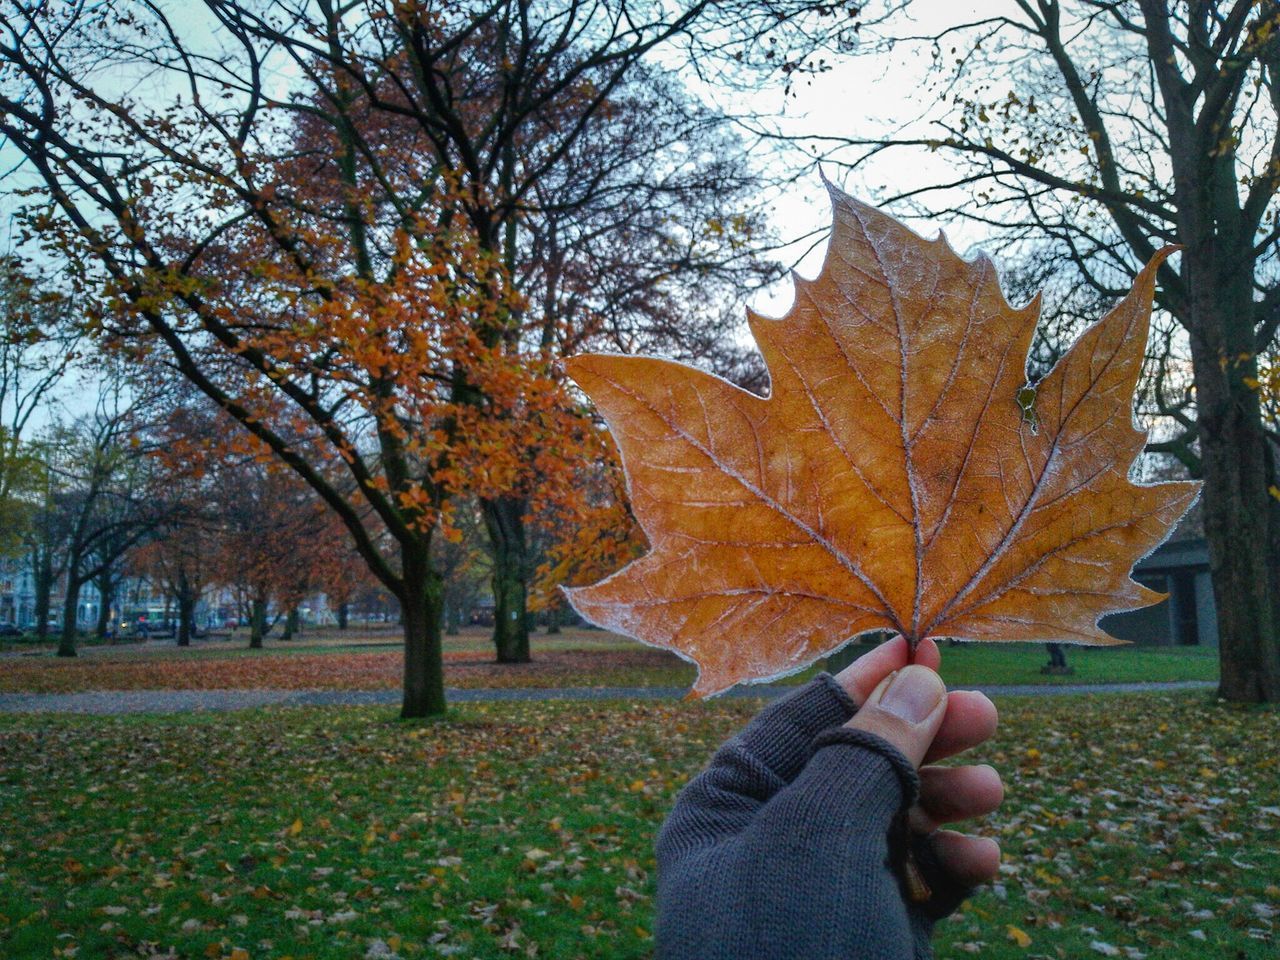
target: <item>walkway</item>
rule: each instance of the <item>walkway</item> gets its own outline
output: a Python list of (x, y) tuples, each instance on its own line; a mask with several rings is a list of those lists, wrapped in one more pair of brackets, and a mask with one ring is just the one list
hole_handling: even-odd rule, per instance
[[(402, 698), (399, 690), (354, 691), (344, 690), (260, 690), (193, 690), (102, 691), (61, 694), (0, 694), (0, 713), (62, 713), (98, 715), (227, 711), (270, 706), (398, 705)], [(446, 692), (450, 703), (513, 701), (626, 699), (631, 700), (676, 699), (684, 697), (688, 689), (669, 687), (451, 689)], [(985, 686), (978, 688), (992, 697), (1023, 696), (1047, 696), (1098, 693), (1140, 693), (1214, 689), (1215, 681), (1183, 681), (1163, 683), (1125, 683)], [(740, 686), (728, 692), (725, 696), (773, 699), (796, 687), (775, 684)]]

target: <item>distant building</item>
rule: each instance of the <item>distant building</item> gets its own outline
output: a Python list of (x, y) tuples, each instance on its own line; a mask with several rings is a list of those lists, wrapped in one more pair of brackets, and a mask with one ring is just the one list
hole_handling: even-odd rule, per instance
[[(35, 580), (29, 556), (13, 558), (0, 558), (0, 624), (12, 625), (25, 629), (32, 629), (36, 623), (35, 600)], [(80, 588), (77, 611), (77, 627), (87, 630), (96, 625), (100, 600), (95, 584), (87, 583)], [(49, 615), (51, 622), (60, 624), (63, 611), (64, 588), (62, 578), (58, 578), (51, 591)]]
[(26, 628), (34, 623), (34, 583), (29, 564), (25, 558), (0, 558), (0, 623)]
[(475, 626), (489, 627), (495, 624), (496, 603), (492, 595), (485, 595), (476, 599), (472, 605), (466, 617), (466, 623)]
[(1154, 645), (1218, 647), (1218, 625), (1210, 575), (1207, 545), (1203, 538), (1168, 541), (1134, 567), (1134, 579), (1153, 590), (1168, 594), (1168, 598), (1158, 604), (1138, 610), (1102, 618), (1101, 627), (1114, 636), (1137, 643)]

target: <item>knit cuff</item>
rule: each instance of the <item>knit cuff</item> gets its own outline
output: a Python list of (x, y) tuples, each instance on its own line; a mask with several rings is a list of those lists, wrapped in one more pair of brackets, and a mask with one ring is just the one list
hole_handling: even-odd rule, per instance
[(843, 718), (839, 723), (847, 722), (857, 711), (858, 707), (850, 695), (834, 676), (826, 672), (821, 672), (814, 677), (813, 682), (821, 685), (845, 714)]
[(797, 776), (812, 754), (813, 739), (825, 730), (842, 725), (856, 712), (856, 706), (849, 695), (831, 675), (822, 672), (808, 683), (767, 706), (739, 735), (739, 742), (753, 758), (762, 763), (785, 782), (790, 782)]
[[(902, 789), (902, 799), (890, 831), (890, 852), (892, 865), (904, 885), (904, 897), (923, 920), (922, 928), (927, 936), (932, 927), (932, 922), (950, 915), (972, 894), (974, 888), (959, 883), (941, 866), (933, 835), (920, 836), (909, 831), (906, 814), (918, 797), (920, 780), (917, 771), (908, 759), (894, 746), (876, 735), (854, 728), (840, 727), (825, 731), (813, 741), (814, 752), (825, 746), (836, 744), (849, 744), (877, 753), (888, 761), (899, 781)], [(906, 881), (908, 850), (910, 859), (926, 884), (930, 895), (924, 902), (913, 902), (910, 889)]]
[(908, 811), (917, 799), (919, 791), (919, 778), (914, 766), (897, 748), (879, 736), (855, 728), (841, 727), (826, 731), (814, 740), (815, 753), (828, 746), (845, 745), (857, 747), (861, 752), (876, 755), (888, 764), (899, 785), (897, 808), (887, 806), (888, 796), (883, 797), (882, 815), (886, 818), (888, 849), (888, 865), (897, 879), (905, 904), (913, 902), (910, 842), (912, 836), (908, 823)]
[(815, 753), (823, 747), (836, 744), (845, 744), (859, 747), (879, 755), (888, 761), (901, 786), (902, 796), (899, 810), (904, 814), (916, 800), (919, 792), (919, 777), (911, 761), (889, 742), (874, 734), (855, 728), (840, 726), (826, 729), (812, 741), (812, 752)]

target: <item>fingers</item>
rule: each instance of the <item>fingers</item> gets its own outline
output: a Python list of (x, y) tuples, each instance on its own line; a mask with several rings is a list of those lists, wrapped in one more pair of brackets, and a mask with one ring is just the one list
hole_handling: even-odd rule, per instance
[(1003, 799), (1003, 784), (995, 768), (985, 765), (958, 767), (939, 767), (927, 766), (920, 769), (920, 794), (918, 802), (909, 813), (910, 826), (918, 833), (929, 834), (942, 825), (985, 815), (997, 809)]
[(914, 655), (909, 662), (918, 665), (926, 667), (935, 672), (939, 670), (941, 659), (940, 651), (934, 640), (927, 638), (918, 644)]
[[(998, 720), (995, 705), (983, 694), (966, 690), (948, 694), (936, 671), (941, 660), (937, 646), (930, 640), (922, 641), (912, 658), (907, 642), (899, 635), (858, 659), (836, 677), (860, 709), (846, 725), (873, 733), (897, 747), (918, 769), (922, 762), (955, 755), (992, 737)], [(940, 867), (961, 886), (975, 886), (992, 880), (998, 873), (1001, 849), (994, 840), (938, 829), (938, 825), (984, 815), (996, 809), (1003, 799), (1003, 786), (996, 770), (984, 765), (952, 768), (928, 767), (921, 769), (921, 796), (908, 815), (913, 831), (931, 836)]]
[(907, 665), (885, 678), (867, 697), (858, 711), (846, 726), (874, 734), (893, 745), (916, 767), (920, 765), (943, 721), (947, 708), (947, 692), (938, 674), (931, 668), (921, 665)]
[(835, 678), (849, 694), (857, 706), (861, 707), (884, 678), (912, 662), (936, 671), (940, 663), (940, 655), (934, 640), (926, 639), (918, 645), (914, 658), (911, 657), (908, 643), (902, 636), (898, 635), (874, 648), (839, 673)]
[(961, 886), (974, 886), (991, 881), (997, 876), (1001, 857), (999, 843), (989, 838), (977, 837), (952, 831), (942, 830), (933, 834), (934, 849), (941, 868)]
[(983, 742), (990, 738), (996, 730), (998, 717), (995, 705), (984, 694), (974, 691), (953, 691), (949, 693), (947, 711), (933, 743), (925, 757), (925, 762), (934, 762), (959, 753)]
[[(998, 718), (995, 706), (984, 694), (972, 691), (957, 691), (950, 694), (945, 715), (935, 737), (924, 758), (925, 762), (933, 762), (959, 753), (985, 741), (995, 733)], [(918, 645), (915, 656), (911, 658), (907, 641), (901, 636), (896, 636), (867, 653), (837, 675), (836, 679), (861, 709), (886, 676), (907, 666), (909, 659), (915, 664), (936, 671), (940, 663), (940, 652), (932, 639), (926, 639)]]

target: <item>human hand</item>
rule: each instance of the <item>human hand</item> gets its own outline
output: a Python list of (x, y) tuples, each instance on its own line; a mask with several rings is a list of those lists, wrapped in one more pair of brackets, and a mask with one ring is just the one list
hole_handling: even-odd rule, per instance
[(934, 829), (940, 824), (989, 813), (1001, 800), (1000, 778), (989, 768), (920, 766), (964, 751), (991, 736), (997, 723), (994, 706), (981, 693), (947, 692), (934, 669), (941, 659), (933, 641), (920, 643), (911, 666), (906, 642), (899, 637), (869, 652), (836, 678), (824, 674), (769, 705), (717, 751), (710, 764), (681, 793), (658, 838), (656, 954), (662, 960), (898, 960), (929, 958), (933, 922), (954, 910), (971, 888), (995, 875), (1000, 852), (993, 841)]
[(936, 766), (928, 763), (956, 755), (987, 740), (996, 731), (997, 709), (985, 695), (971, 691), (948, 692), (937, 673), (941, 655), (934, 641), (927, 639), (919, 643), (912, 663), (906, 641), (899, 636), (859, 658), (835, 677), (859, 709), (845, 726), (877, 735), (897, 748), (918, 769), (921, 794), (908, 813), (908, 825), (914, 835), (929, 838), (937, 866), (955, 886), (970, 887), (993, 879), (999, 869), (1000, 853), (997, 841), (938, 828), (942, 825), (981, 816), (996, 810), (1003, 798), (1003, 786), (998, 773), (990, 765)]

